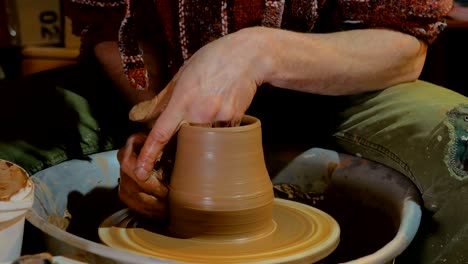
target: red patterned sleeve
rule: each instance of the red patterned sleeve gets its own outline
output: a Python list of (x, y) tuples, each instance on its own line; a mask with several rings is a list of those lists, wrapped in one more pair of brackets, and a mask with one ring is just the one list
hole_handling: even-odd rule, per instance
[[(82, 55), (88, 53), (90, 48), (100, 42), (104, 41), (117, 40), (122, 21), (125, 15), (126, 5), (126, 0), (64, 0), (64, 9), (65, 15), (71, 19), (72, 23), (72, 34), (82, 37), (82, 48), (87, 49), (82, 51)], [(147, 39), (157, 36), (162, 32), (161, 27), (153, 0), (140, 0), (135, 8), (135, 35), (140, 39)]]
[(342, 23), (367, 28), (383, 27), (390, 28), (410, 34), (423, 40), (428, 43), (432, 43), (440, 32), (446, 27), (445, 18), (453, 6), (453, 0), (357, 0), (337, 0), (339, 17)]

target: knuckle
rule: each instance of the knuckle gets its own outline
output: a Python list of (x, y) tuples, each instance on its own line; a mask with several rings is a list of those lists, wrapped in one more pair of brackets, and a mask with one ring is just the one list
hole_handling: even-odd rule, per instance
[(117, 151), (117, 158), (119, 161), (123, 161), (124, 157), (124, 150), (125, 149), (121, 148)]
[(129, 136), (126, 141), (126, 145), (132, 145), (134, 141), (135, 142), (137, 138), (137, 135), (135, 134), (133, 134)]
[(164, 198), (166, 197), (168, 193), (168, 189), (167, 186), (166, 186), (157, 179), (155, 177), (151, 177), (151, 179), (145, 182), (143, 187), (145, 191), (155, 196), (155, 197)]
[(146, 135), (144, 133), (140, 132), (139, 132), (129, 136), (126, 141), (126, 144), (124, 148), (128, 148), (129, 147), (134, 148), (138, 146), (143, 144), (146, 139)]
[(123, 158), (120, 162), (120, 177), (122, 178), (131, 177), (128, 175), (131, 175), (133, 167), (133, 166), (128, 159)]
[(131, 204), (130, 201), (128, 194), (124, 188), (119, 188), (118, 192), (118, 196), (120, 200), (124, 203), (128, 205)]
[(161, 128), (160, 129), (154, 130), (152, 132), (149, 136), (152, 141), (154, 141), (159, 144), (163, 144), (163, 145), (167, 144), (170, 139), (172, 135), (172, 131), (168, 130), (170, 129)]

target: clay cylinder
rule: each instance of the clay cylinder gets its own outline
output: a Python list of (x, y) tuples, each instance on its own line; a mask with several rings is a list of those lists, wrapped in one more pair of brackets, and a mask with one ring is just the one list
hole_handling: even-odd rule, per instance
[(239, 127), (218, 127), (214, 128), (185, 125), (181, 127), (178, 133), (175, 161), (170, 183), (168, 200), (169, 204), (170, 228), (171, 233), (179, 237), (192, 237), (196, 236), (207, 237), (242, 239), (249, 237), (257, 237), (263, 233), (270, 232), (273, 224), (272, 217), (273, 204), (274, 198), (272, 184), (266, 168), (263, 152), (260, 120), (251, 116), (245, 116)]

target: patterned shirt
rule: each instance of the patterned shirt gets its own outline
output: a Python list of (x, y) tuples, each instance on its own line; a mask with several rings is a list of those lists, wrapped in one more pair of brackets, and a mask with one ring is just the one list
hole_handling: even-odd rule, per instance
[(446, 26), (444, 19), (453, 6), (453, 0), (201, 0), (65, 0), (65, 13), (72, 21), (73, 33), (82, 37), (81, 57), (86, 56), (93, 45), (106, 40), (117, 40), (125, 73), (131, 85), (138, 89), (145, 89), (148, 83), (146, 70), (137, 40), (157, 41), (163, 44), (167, 58), (168, 66), (174, 74), (183, 63), (202, 46), (213, 40), (246, 27), (255, 26), (262, 26), (280, 28), (301, 32), (333, 32), (361, 28), (389, 28), (412, 35), (430, 44)]

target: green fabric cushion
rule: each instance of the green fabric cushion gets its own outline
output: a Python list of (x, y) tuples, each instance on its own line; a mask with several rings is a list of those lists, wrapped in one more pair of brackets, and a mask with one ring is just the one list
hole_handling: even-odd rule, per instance
[(109, 85), (75, 66), (44, 72), (19, 80), (0, 81), (0, 91), (4, 99), (0, 105), (0, 158), (14, 162), (23, 167), (31, 174), (66, 160), (77, 158), (81, 159), (90, 154), (117, 148), (122, 145), (133, 128), (127, 117), (127, 108), (121, 104)]

